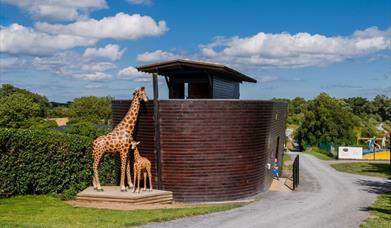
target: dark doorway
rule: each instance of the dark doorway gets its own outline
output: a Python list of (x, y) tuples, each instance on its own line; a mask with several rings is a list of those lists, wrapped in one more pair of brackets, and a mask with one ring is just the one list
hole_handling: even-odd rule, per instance
[(278, 159), (279, 155), (279, 142), (280, 144), (279, 140), (280, 142), (280, 138), (278, 135), (277, 139), (276, 148), (275, 154), (275, 158)]

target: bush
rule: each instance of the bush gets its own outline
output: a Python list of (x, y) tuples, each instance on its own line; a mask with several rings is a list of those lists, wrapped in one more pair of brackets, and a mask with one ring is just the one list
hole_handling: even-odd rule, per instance
[[(92, 169), (91, 146), (92, 139), (86, 137), (61, 133), (56, 131), (24, 129), (12, 129), (0, 128), (0, 197), (9, 197), (14, 195), (58, 193), (63, 194), (67, 198), (90, 185), (92, 178)], [(101, 183), (111, 184), (115, 184), (115, 176), (114, 159), (111, 157), (107, 157), (101, 162), (100, 175)]]
[(70, 104), (68, 111), (71, 118), (70, 123), (83, 122), (89, 122), (97, 124), (110, 124), (112, 112), (111, 107), (112, 97), (100, 97), (90, 96), (88, 97), (82, 97), (74, 99), (73, 103)]
[(16, 94), (12, 94), (8, 96), (4, 96), (0, 97), (0, 127), (21, 128), (28, 128), (28, 123), (26, 123), (30, 118), (39, 117), (43, 117), (43, 110), (38, 103), (35, 103), (32, 98), (24, 95)]
[(63, 132), (70, 134), (75, 134), (88, 137), (94, 139), (109, 132), (109, 130), (108, 129), (98, 128), (95, 124), (88, 122), (78, 122), (80, 123), (72, 124), (70, 127), (64, 130), (66, 131)]

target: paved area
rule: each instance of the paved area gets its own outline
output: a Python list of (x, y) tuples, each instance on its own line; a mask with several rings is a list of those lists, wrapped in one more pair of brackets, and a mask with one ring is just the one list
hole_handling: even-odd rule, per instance
[(301, 180), (299, 190), (295, 192), (274, 191), (270, 191), (262, 195), (261, 201), (236, 209), (230, 211), (186, 218), (163, 223), (156, 223), (150, 224), (144, 227), (198, 227), (202, 228), (211, 227), (298, 227), (302, 228), (309, 227), (357, 227), (368, 215), (366, 208), (374, 202), (376, 195), (387, 190), (391, 190), (391, 182), (380, 178), (356, 175), (338, 172), (329, 166), (327, 162), (321, 161), (310, 155), (304, 154), (300, 154), (301, 173), (305, 176)]

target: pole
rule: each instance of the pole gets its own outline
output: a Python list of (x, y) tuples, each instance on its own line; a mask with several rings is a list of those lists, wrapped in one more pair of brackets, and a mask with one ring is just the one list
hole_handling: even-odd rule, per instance
[(153, 72), (153, 85), (154, 105), (154, 143), (155, 149), (156, 163), (156, 167), (157, 181), (158, 189), (161, 189), (161, 163), (160, 144), (160, 132), (159, 111), (159, 104), (158, 97), (159, 99), (158, 88), (158, 83), (157, 74)]

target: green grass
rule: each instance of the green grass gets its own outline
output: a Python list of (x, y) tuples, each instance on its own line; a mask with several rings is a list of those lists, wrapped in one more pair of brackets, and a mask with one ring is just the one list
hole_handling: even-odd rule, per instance
[(283, 171), (281, 171), (285, 174), (289, 174), (292, 173), (292, 165), (293, 167), (291, 156), (289, 154), (285, 153), (283, 155)]
[(355, 163), (344, 163), (332, 164), (330, 165), (338, 171), (364, 175), (371, 176), (381, 177), (391, 179), (391, 177), (390, 164), (386, 163), (374, 163), (362, 162), (359, 162)]
[(379, 195), (376, 201), (373, 205), (368, 208), (370, 215), (370, 217), (359, 227), (364, 228), (390, 228), (391, 226), (391, 192), (390, 192), (383, 194)]
[(73, 207), (63, 202), (54, 196), (46, 195), (31, 195), (29, 196), (20, 196), (7, 199), (0, 199), (0, 227), (124, 227), (145, 224), (151, 222), (157, 222), (170, 220), (188, 216), (198, 215), (227, 210), (242, 206), (238, 204), (220, 205), (211, 205), (188, 208), (172, 209), (139, 210), (131, 211), (125, 211), (104, 209), (78, 208)]
[(310, 154), (318, 158), (318, 159), (325, 160), (336, 160), (336, 157), (330, 153), (327, 153), (322, 151), (315, 147), (311, 147), (313, 148), (310, 150), (305, 151), (305, 153)]

